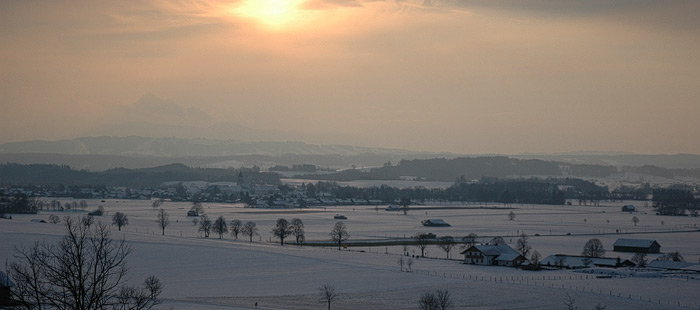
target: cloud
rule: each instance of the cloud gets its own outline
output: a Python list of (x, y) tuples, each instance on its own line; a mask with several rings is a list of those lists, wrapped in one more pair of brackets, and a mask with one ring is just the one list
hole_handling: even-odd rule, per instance
[(137, 101), (130, 105), (118, 106), (116, 115), (119, 120), (142, 121), (148, 121), (153, 123), (166, 124), (188, 124), (207, 123), (212, 121), (212, 117), (202, 110), (196, 107), (186, 107), (181, 105), (170, 99), (165, 99), (149, 93), (144, 95)]

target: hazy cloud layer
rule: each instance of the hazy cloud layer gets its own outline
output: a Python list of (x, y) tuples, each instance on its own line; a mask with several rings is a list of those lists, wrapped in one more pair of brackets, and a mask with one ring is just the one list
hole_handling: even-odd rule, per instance
[(338, 143), (422, 150), (476, 153), (555, 152), (591, 149), (658, 153), (699, 152), (700, 123), (695, 119), (700, 113), (700, 58), (696, 57), (700, 46), (700, 5), (698, 1), (454, 0), (405, 0), (375, 1), (299, 0), (298, 7), (280, 13), (243, 16), (237, 12), (247, 1), (57, 1), (0, 1), (0, 108), (0, 141), (67, 138), (86, 133), (133, 126), (136, 134), (158, 134), (169, 130), (149, 130), (149, 124), (159, 128), (182, 128), (181, 134), (193, 128), (208, 136), (219, 127), (217, 139), (228, 136), (296, 138), (315, 143)]

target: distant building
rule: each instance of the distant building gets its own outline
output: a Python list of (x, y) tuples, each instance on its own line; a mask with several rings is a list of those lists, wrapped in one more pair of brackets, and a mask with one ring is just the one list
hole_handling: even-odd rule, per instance
[(464, 262), (467, 264), (489, 265), (508, 266), (513, 267), (521, 265), (529, 261), (515, 250), (506, 244), (490, 245), (484, 244), (482, 245), (475, 245), (462, 251), (461, 254), (465, 255)]
[(660, 245), (657, 241), (648, 239), (632, 239), (618, 238), (613, 245), (614, 251), (619, 252), (645, 253), (660, 253)]
[(625, 212), (635, 212), (636, 210), (635, 206), (633, 205), (625, 205), (622, 207), (622, 211)]
[(636, 265), (627, 259), (613, 258), (606, 258), (602, 257), (596, 258), (574, 255), (555, 254), (546, 257), (539, 262), (540, 265), (545, 266), (549, 266), (563, 268), (569, 268), (574, 269), (578, 268), (599, 267), (608, 267), (612, 268), (627, 267), (633, 267)]
[(451, 226), (450, 224), (446, 222), (441, 219), (428, 219), (422, 221), (423, 226), (434, 227), (446, 227)]

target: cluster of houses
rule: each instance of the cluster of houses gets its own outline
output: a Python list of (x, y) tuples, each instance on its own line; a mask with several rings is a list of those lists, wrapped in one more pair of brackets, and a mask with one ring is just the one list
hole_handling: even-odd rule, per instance
[[(488, 265), (529, 268), (534, 266), (529, 260), (507, 244), (476, 244), (462, 251), (465, 264)], [(572, 269), (594, 267), (618, 268), (623, 267), (635, 267), (635, 263), (627, 259), (602, 257), (589, 257), (578, 255), (554, 254), (547, 257), (536, 263), (541, 266)], [(615, 252), (630, 253), (659, 254), (661, 245), (656, 241), (645, 239), (632, 239), (620, 238), (613, 245)], [(669, 270), (678, 270), (700, 272), (700, 263), (692, 263), (654, 260), (648, 264), (646, 268), (653, 268)]]

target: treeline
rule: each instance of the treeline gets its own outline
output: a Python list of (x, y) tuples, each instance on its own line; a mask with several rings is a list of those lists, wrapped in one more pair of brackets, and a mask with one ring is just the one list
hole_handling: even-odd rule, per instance
[(122, 168), (112, 169), (101, 172), (94, 172), (82, 170), (74, 170), (65, 165), (34, 164), (30, 165), (12, 164), (0, 164), (0, 184), (6, 185), (19, 184), (28, 184), (44, 186), (72, 186), (87, 185), (120, 186), (134, 188), (158, 187), (163, 183), (169, 181), (197, 181), (206, 180), (210, 182), (238, 182), (241, 175), (245, 183), (268, 184), (280, 184), (279, 175), (272, 173), (260, 172), (257, 167), (236, 169), (204, 168), (194, 168), (179, 164), (173, 164), (151, 168), (135, 169), (126, 169)]
[(698, 216), (698, 212), (700, 209), (700, 199), (696, 198), (691, 190), (683, 188), (667, 188), (663, 189), (655, 189), (653, 192), (653, 206), (658, 214), (663, 215), (687, 215)]
[(670, 169), (653, 166), (629, 167), (619, 167), (590, 164), (574, 164), (534, 159), (521, 159), (498, 156), (486, 156), (482, 157), (465, 157), (450, 159), (441, 158), (429, 159), (401, 160), (397, 165), (393, 165), (389, 162), (380, 167), (367, 170), (351, 169), (329, 174), (299, 176), (299, 178), (315, 179), (333, 181), (372, 180), (395, 180), (402, 176), (414, 176), (422, 180), (452, 182), (463, 176), (468, 180), (478, 180), (484, 177), (501, 178), (516, 176), (525, 177), (529, 176), (574, 177), (607, 177), (620, 173), (638, 173), (646, 175), (669, 178), (680, 177), (693, 177), (700, 178), (700, 169)]
[[(378, 187), (362, 188), (346, 186), (341, 186), (333, 182), (318, 182), (315, 186), (311, 184), (306, 186), (313, 187), (314, 192), (326, 192), (340, 199), (351, 199), (380, 200), (385, 203), (395, 203), (401, 201), (424, 201), (428, 200), (441, 201), (482, 202), (544, 204), (564, 204), (567, 199), (577, 199), (590, 201), (610, 198), (607, 188), (598, 186), (590, 182), (574, 179), (520, 179), (516, 180), (506, 179), (483, 179), (477, 183), (459, 182), (445, 189), (436, 188), (430, 189), (421, 187), (407, 188), (397, 188), (384, 185)], [(569, 185), (572, 187), (565, 190), (560, 190), (560, 185)], [(571, 184), (577, 184), (581, 187), (575, 187)]]

